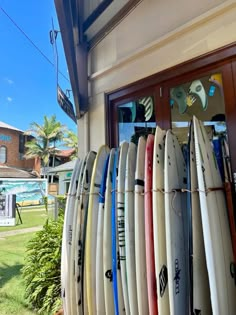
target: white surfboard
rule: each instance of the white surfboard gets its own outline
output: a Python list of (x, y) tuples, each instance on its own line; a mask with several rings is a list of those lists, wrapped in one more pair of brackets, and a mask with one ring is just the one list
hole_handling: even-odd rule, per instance
[(135, 256), (136, 278), (137, 291), (138, 315), (147, 315), (149, 312), (148, 304), (147, 287), (146, 266), (145, 243), (145, 232), (144, 209), (144, 171), (145, 155), (146, 141), (144, 137), (140, 137), (138, 143), (136, 163), (135, 180), (135, 197), (134, 201), (135, 205), (134, 215), (135, 235)]
[(212, 310), (214, 315), (223, 314), (232, 315), (236, 314), (236, 290), (235, 281), (233, 277), (232, 263), (234, 259), (233, 256), (232, 245), (230, 235), (224, 191), (220, 189), (216, 190), (211, 189), (223, 187), (218, 167), (212, 147), (208, 139), (204, 126), (194, 116), (194, 130), (197, 170), (202, 220), (204, 241), (206, 252), (206, 259), (209, 278), (211, 297)]
[(96, 314), (99, 315), (104, 315), (105, 313), (105, 299), (104, 295), (103, 262), (103, 240), (104, 218), (104, 210), (105, 196), (106, 182), (109, 159), (109, 155), (106, 160), (104, 165), (99, 196), (98, 222), (97, 231), (97, 235), (96, 258)]
[(85, 271), (87, 298), (88, 307), (88, 311), (90, 315), (96, 315), (96, 257), (97, 235), (98, 209), (99, 209), (99, 192), (101, 183), (103, 168), (106, 159), (109, 153), (109, 147), (102, 145), (98, 152), (94, 163), (91, 181), (89, 201), (86, 233), (85, 250), (85, 262), (86, 266)]
[(91, 178), (94, 161), (96, 156), (95, 152), (92, 151), (88, 153), (85, 161), (85, 165), (82, 176), (82, 180), (80, 190), (76, 189), (79, 195), (77, 195), (78, 201), (78, 212), (77, 219), (75, 223), (75, 251), (75, 284), (74, 291), (75, 289), (76, 300), (77, 314), (87, 314), (86, 310), (87, 302), (85, 302), (85, 291), (84, 286), (85, 282), (84, 275), (84, 258), (86, 225), (86, 221), (88, 206), (89, 194)]
[(75, 201), (77, 186), (77, 182), (80, 170), (81, 164), (80, 160), (77, 159), (72, 175), (69, 189), (66, 204), (64, 220), (63, 233), (62, 243), (61, 266), (61, 288), (63, 307), (65, 315), (70, 315), (71, 305), (71, 301), (69, 293), (69, 279), (71, 279), (71, 271), (69, 267), (71, 256), (72, 226)]
[(70, 296), (71, 308), (70, 313), (73, 314), (77, 314), (77, 304), (76, 299), (75, 282), (76, 278), (75, 271), (75, 257), (77, 248), (76, 244), (77, 240), (76, 233), (77, 235), (77, 221), (79, 218), (79, 204), (82, 187), (82, 183), (83, 173), (85, 168), (86, 162), (86, 157), (81, 160), (81, 165), (78, 180), (76, 195), (75, 200), (73, 217), (72, 222), (72, 231), (71, 252), (71, 258), (69, 262), (69, 268), (71, 271), (70, 273), (71, 277), (69, 280), (69, 292)]
[(134, 143), (130, 143), (129, 146), (126, 163), (125, 186), (125, 238), (126, 260), (127, 276), (128, 292), (130, 308), (130, 314), (134, 315), (138, 314), (137, 293), (136, 279), (135, 256), (135, 236), (134, 213), (134, 198), (135, 180), (136, 158), (136, 146)]
[(123, 142), (120, 146), (120, 151), (118, 171), (117, 207), (117, 221), (118, 241), (120, 260), (121, 278), (123, 295), (125, 308), (125, 314), (129, 315), (130, 311), (128, 295), (127, 278), (126, 262), (125, 239), (125, 190), (124, 192), (125, 183), (126, 161), (129, 144), (127, 142)]
[(117, 149), (115, 155), (113, 168), (112, 179), (112, 218), (111, 222), (112, 226), (112, 267), (113, 289), (114, 301), (115, 313), (120, 315), (125, 313), (125, 309), (123, 293), (122, 289), (121, 276), (120, 259), (118, 239), (118, 229), (117, 222), (118, 216), (117, 201), (118, 178), (118, 171), (120, 155), (120, 151), (121, 150)]
[(105, 308), (106, 314), (115, 315), (114, 308), (113, 290), (112, 283), (112, 244), (111, 219), (112, 197), (112, 175), (114, 160), (115, 149), (111, 149), (109, 162), (108, 167), (108, 172), (106, 184), (105, 200), (104, 209), (104, 219), (103, 242), (103, 268), (104, 286)]
[(187, 263), (187, 256), (188, 252), (187, 247), (187, 241), (188, 237), (187, 232), (187, 211), (186, 194), (178, 191), (182, 189), (186, 189), (187, 180), (186, 165), (177, 138), (173, 134), (171, 130), (168, 130), (166, 135), (165, 148), (165, 166), (164, 170), (165, 174), (164, 182), (165, 190), (165, 210), (166, 232), (167, 258), (169, 292), (170, 314), (182, 315), (189, 313), (189, 303), (188, 279), (189, 273)]
[(190, 182), (190, 205), (191, 209), (190, 224), (190, 228), (192, 239), (190, 239), (192, 250), (191, 257), (192, 255), (192, 282), (191, 286), (192, 294), (192, 298), (191, 305), (193, 314), (197, 314), (199, 313), (208, 315), (212, 314), (209, 285), (208, 274), (206, 264), (206, 259), (203, 236), (201, 213), (199, 196), (198, 189), (197, 173), (195, 153), (194, 138), (193, 125), (191, 125), (189, 135), (190, 139), (189, 144), (189, 160)]
[(161, 129), (162, 128), (156, 127), (153, 157), (153, 219), (154, 241), (155, 265), (156, 274), (157, 280), (158, 304), (158, 308), (159, 314), (170, 315), (168, 282), (167, 265), (166, 240), (165, 212), (165, 199), (163, 191), (164, 191), (164, 164), (165, 142), (165, 138), (166, 132)]

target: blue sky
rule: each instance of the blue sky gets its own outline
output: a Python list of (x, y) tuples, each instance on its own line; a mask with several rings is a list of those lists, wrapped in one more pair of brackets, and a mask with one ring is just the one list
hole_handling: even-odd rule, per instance
[[(22, 130), (28, 129), (31, 122), (35, 122), (42, 123), (44, 115), (50, 116), (55, 114), (58, 120), (69, 128), (76, 132), (76, 125), (62, 110), (57, 102), (56, 95), (56, 79), (54, 67), (45, 60), (42, 56), (4, 14), (0, 8), (0, 114), (0, 120)], [(16, 23), (44, 53), (53, 62), (53, 51), (49, 39), (49, 33), (53, 17), (55, 29), (59, 29), (53, 0), (43, 0), (39, 1), (25, 0), (21, 1), (17, 0), (0, 0), (0, 5)], [(59, 55), (59, 66), (60, 70), (65, 76), (69, 78), (60, 33), (57, 38), (58, 51)], [(71, 89), (70, 83), (59, 75), (59, 83), (63, 90), (67, 89)], [(72, 103), (73, 98), (71, 94)]]

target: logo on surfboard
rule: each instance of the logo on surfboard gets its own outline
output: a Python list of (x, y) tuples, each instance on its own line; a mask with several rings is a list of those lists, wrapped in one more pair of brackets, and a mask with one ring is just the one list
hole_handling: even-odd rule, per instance
[(111, 283), (113, 278), (112, 275), (112, 270), (110, 269), (105, 272), (105, 277), (110, 280)]
[(180, 279), (180, 275), (181, 269), (179, 269), (179, 260), (177, 259), (175, 259), (175, 275), (174, 279), (175, 283), (175, 294), (179, 294), (180, 292), (180, 284), (179, 286)]
[(160, 290), (160, 296), (162, 297), (164, 294), (167, 284), (168, 280), (167, 267), (164, 265), (163, 265), (159, 274)]

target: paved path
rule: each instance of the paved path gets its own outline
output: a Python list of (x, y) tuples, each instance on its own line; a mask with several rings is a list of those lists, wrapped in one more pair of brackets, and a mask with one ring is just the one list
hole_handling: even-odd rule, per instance
[(39, 226), (37, 227), (26, 228), (24, 229), (14, 230), (2, 232), (0, 232), (0, 241), (2, 238), (2, 241), (5, 237), (9, 236), (12, 236), (20, 234), (30, 233), (39, 231), (41, 230), (43, 226)]

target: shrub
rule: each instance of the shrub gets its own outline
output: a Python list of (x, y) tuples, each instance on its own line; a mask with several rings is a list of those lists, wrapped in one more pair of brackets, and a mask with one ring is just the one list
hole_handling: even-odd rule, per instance
[(59, 211), (60, 213), (60, 211), (64, 212), (66, 204), (66, 196), (64, 195), (57, 195), (56, 197), (57, 199)]
[(26, 286), (26, 297), (30, 305), (37, 310), (39, 314), (48, 313), (52, 313), (58, 310), (61, 304), (61, 278), (60, 274), (61, 266), (61, 249), (63, 225), (63, 214), (61, 212), (57, 221), (47, 220), (42, 230), (36, 233), (34, 237), (29, 242), (27, 246), (27, 254), (25, 260), (25, 266), (22, 268), (23, 276)]

